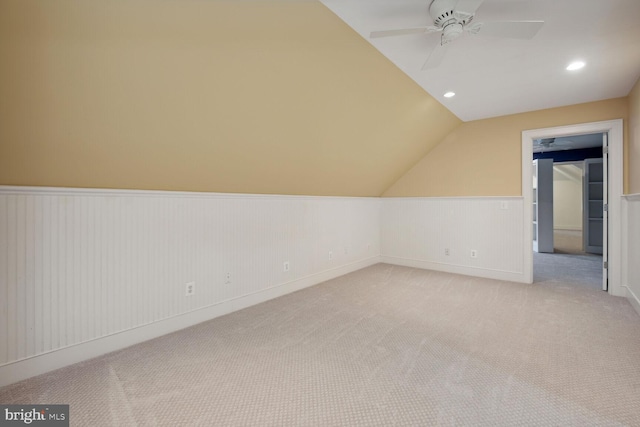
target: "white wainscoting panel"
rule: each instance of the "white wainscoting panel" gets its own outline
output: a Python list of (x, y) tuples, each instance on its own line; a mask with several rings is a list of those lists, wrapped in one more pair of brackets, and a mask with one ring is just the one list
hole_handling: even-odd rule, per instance
[[(519, 197), (462, 197), (458, 198), (386, 198), (381, 200), (381, 238), (383, 262), (484, 277), (525, 282), (523, 254), (523, 200)], [(471, 250), (477, 251), (477, 258), (471, 258)], [(444, 254), (447, 247), (450, 255)]]
[(622, 264), (623, 268), (623, 285), (626, 291), (626, 296), (640, 315), (640, 213), (640, 193), (623, 197), (623, 260)]
[[(200, 193), (0, 187), (0, 375), (0, 387), (10, 377), (14, 381), (61, 366), (39, 360), (40, 372), (16, 373), (21, 367), (14, 363), (154, 324), (167, 325), (145, 335), (143, 328), (128, 345), (205, 320), (207, 316), (190, 316), (191, 321), (166, 322), (199, 310), (214, 317), (379, 262), (380, 199), (374, 198), (356, 198), (218, 194)], [(195, 281), (195, 296), (185, 296), (185, 285)], [(117, 350), (118, 344), (102, 346), (98, 353)], [(284, 272), (284, 262), (289, 262), (290, 271)], [(217, 312), (210, 307), (225, 306)]]

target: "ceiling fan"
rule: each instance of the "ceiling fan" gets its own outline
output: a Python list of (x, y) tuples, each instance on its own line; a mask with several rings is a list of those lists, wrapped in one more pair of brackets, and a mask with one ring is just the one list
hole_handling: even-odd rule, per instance
[(554, 138), (543, 138), (541, 139), (535, 139), (534, 142), (533, 151), (536, 152), (554, 151), (563, 150), (569, 150), (574, 149), (574, 142), (567, 138), (562, 138), (558, 139)]
[(392, 30), (372, 31), (369, 38), (374, 38), (395, 36), (424, 33), (432, 34), (441, 33), (440, 43), (431, 52), (422, 69), (435, 68), (442, 60), (446, 51), (445, 46), (459, 37), (465, 32), (482, 35), (521, 39), (530, 39), (534, 37), (543, 25), (545, 21), (523, 21), (473, 22), (476, 11), (485, 0), (433, 0), (430, 5), (429, 12), (433, 20), (434, 26), (427, 26)]
[(539, 146), (547, 149), (551, 147), (555, 142), (556, 138), (544, 138), (542, 139), (538, 139), (534, 140), (534, 143)]

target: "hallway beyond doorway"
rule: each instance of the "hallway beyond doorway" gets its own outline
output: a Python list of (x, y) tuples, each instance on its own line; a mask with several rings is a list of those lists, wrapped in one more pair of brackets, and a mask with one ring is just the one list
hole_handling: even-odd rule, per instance
[(583, 248), (581, 231), (567, 230), (554, 230), (554, 247), (555, 253), (534, 253), (534, 283), (543, 283), (551, 285), (557, 284), (563, 286), (574, 286), (598, 290), (602, 289), (602, 255), (584, 253)]

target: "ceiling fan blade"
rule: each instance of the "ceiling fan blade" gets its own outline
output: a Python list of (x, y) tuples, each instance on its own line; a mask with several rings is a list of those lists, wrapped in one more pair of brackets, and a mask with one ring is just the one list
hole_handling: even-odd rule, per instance
[(468, 14), (472, 16), (484, 1), (485, 0), (458, 0), (457, 4), (454, 9), (459, 12), (463, 12)]
[(394, 30), (390, 30), (374, 31), (370, 33), (370, 38), (375, 38), (395, 36), (415, 34), (434, 32), (441, 31), (441, 29), (437, 27), (433, 26), (427, 26), (423, 27), (419, 27)]
[(491, 22), (474, 24), (469, 30), (472, 33), (479, 34), (485, 36), (490, 36), (510, 38), (521, 39), (532, 39), (542, 27), (545, 21), (503, 21), (501, 22)]
[(421, 69), (424, 70), (431, 69), (437, 67), (442, 61), (446, 54), (447, 48), (439, 43), (438, 43), (434, 49), (431, 52)]

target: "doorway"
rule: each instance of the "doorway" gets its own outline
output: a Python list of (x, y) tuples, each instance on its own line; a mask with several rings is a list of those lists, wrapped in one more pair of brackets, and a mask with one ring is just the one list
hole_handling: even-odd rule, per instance
[[(607, 227), (603, 226), (603, 189), (607, 186), (606, 177), (603, 173), (603, 146), (606, 142), (606, 135), (601, 133), (558, 137), (534, 140), (533, 151), (534, 172), (548, 176), (539, 176), (538, 188), (533, 191), (543, 200), (549, 200), (549, 207), (544, 203), (534, 204), (534, 232), (533, 279), (534, 283), (573, 287), (595, 290), (601, 289), (606, 290), (607, 281), (604, 275), (603, 258), (603, 243)], [(543, 244), (536, 244), (536, 226), (547, 228), (539, 237)], [(536, 210), (548, 209), (548, 212), (537, 212), (540, 217), (536, 222)]]
[(602, 234), (607, 237), (607, 241), (603, 242), (605, 249), (603, 267), (608, 267), (608, 292), (614, 295), (623, 295), (621, 284), (621, 222), (620, 205), (623, 189), (623, 126), (622, 119), (617, 120), (522, 131), (522, 191), (524, 204), (523, 215), (524, 226), (523, 252), (524, 266), (523, 273), (525, 281), (529, 283), (533, 283), (533, 227), (529, 226), (533, 220), (533, 196), (531, 187), (533, 148), (535, 140), (600, 133), (607, 134), (608, 156), (609, 163), (608, 184), (604, 189), (608, 194), (608, 210), (604, 211), (608, 218), (607, 233)]

